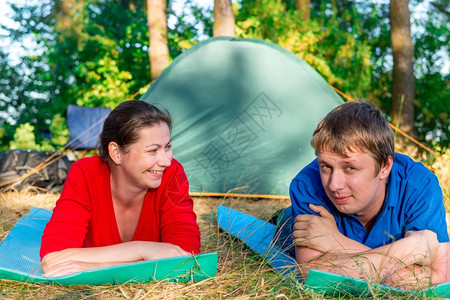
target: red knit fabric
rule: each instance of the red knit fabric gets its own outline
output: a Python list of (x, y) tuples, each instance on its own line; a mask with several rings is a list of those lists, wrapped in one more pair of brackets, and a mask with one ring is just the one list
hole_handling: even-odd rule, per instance
[[(111, 194), (110, 179), (110, 169), (101, 161), (99, 156), (87, 157), (74, 163), (69, 172), (60, 197), (56, 203), (53, 214), (44, 231), (42, 238), (40, 253), (41, 259), (48, 253), (69, 248), (96, 247), (117, 244), (122, 242), (115, 218)], [(132, 240), (162, 242), (172, 243), (191, 253), (200, 253), (200, 234), (193, 208), (193, 201), (188, 194), (189, 184), (183, 168), (179, 162), (173, 159), (171, 165), (165, 169), (160, 186), (156, 189), (149, 189), (146, 195), (137, 227)]]

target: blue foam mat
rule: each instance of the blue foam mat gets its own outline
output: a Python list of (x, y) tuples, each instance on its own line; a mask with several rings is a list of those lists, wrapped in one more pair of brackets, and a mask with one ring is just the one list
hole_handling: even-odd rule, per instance
[(147, 282), (155, 280), (164, 280), (182, 282), (202, 280), (216, 276), (217, 268), (217, 253), (207, 253), (198, 255), (170, 258), (141, 262), (85, 271), (66, 276), (50, 278), (42, 276), (39, 253), (42, 233), (52, 213), (50, 210), (32, 207), (28, 215), (22, 217), (14, 226), (10, 232), (0, 244), (0, 279), (4, 279), (35, 283), (37, 282), (66, 285), (81, 284), (90, 284), (94, 285), (111, 284), (130, 282)]
[(277, 230), (276, 226), (272, 224), (249, 215), (227, 207), (219, 205), (217, 215), (217, 220), (219, 227), (240, 239), (248, 246), (265, 258), (270, 265), (278, 272), (285, 275), (296, 270), (297, 266), (295, 259), (286, 253), (276, 244), (274, 239)]
[[(284, 252), (275, 242), (277, 229), (275, 225), (244, 213), (221, 205), (220, 204), (217, 213), (217, 221), (220, 228), (243, 241), (248, 246), (253, 250), (257, 252), (280, 274), (285, 275), (297, 270), (295, 259)], [(444, 283), (424, 289), (418, 290), (410, 290), (394, 288), (341, 275), (311, 269), (304, 285), (319, 294), (325, 294), (331, 296), (344, 297), (348, 295), (352, 295), (358, 297), (364, 297), (376, 295), (399, 296), (409, 293), (421, 297), (437, 297), (450, 298), (450, 283)]]
[(0, 244), (0, 268), (38, 275), (42, 275), (42, 271), (40, 268), (40, 263), (39, 250), (41, 241), (41, 237), (46, 224), (51, 216), (52, 212), (48, 210), (32, 207), (28, 215), (23, 216), (15, 225), (10, 232)]

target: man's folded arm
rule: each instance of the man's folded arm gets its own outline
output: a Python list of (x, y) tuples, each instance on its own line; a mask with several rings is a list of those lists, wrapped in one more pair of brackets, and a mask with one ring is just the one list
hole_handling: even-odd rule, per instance
[(408, 232), (405, 238), (401, 239), (390, 244), (375, 249), (371, 249), (361, 244), (359, 249), (364, 249), (363, 251), (357, 252), (356, 241), (352, 244), (352, 248), (348, 251), (344, 248), (327, 252), (323, 252), (307, 247), (305, 247), (300, 244), (296, 245), (296, 255), (297, 259), (303, 279), (306, 279), (310, 269), (315, 269), (347, 276), (360, 279), (369, 280), (379, 283), (393, 285), (397, 282), (399, 286), (407, 287), (416, 286), (418, 282), (426, 281), (427, 284), (433, 283), (432, 274), (439, 270), (433, 270), (430, 266), (439, 267), (434, 264), (439, 246), (435, 233), (428, 230), (413, 232)]

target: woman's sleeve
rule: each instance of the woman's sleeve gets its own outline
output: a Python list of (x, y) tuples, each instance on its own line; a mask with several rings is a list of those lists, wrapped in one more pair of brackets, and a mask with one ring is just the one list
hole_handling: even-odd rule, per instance
[(88, 179), (78, 164), (74, 163), (69, 171), (60, 197), (56, 203), (51, 219), (47, 224), (42, 237), (41, 242), (40, 255), (41, 259), (47, 254), (53, 252), (69, 248), (82, 248), (88, 228), (91, 214), (88, 185)]
[(196, 222), (196, 215), (193, 209), (193, 201), (189, 194), (189, 184), (183, 168), (178, 162), (175, 162), (174, 172), (168, 182), (164, 192), (162, 201), (161, 222), (161, 241), (177, 245), (181, 247), (185, 251), (196, 254), (200, 252), (200, 233), (198, 225)]

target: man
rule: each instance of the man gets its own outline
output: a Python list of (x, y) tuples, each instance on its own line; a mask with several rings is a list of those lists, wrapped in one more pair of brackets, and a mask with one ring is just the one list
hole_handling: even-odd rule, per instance
[(366, 103), (348, 102), (334, 109), (320, 122), (313, 135), (311, 143), (316, 151), (317, 159), (304, 168), (293, 180), (290, 187), (290, 194), (292, 203), (293, 235), (296, 258), (304, 279), (311, 268), (373, 281), (383, 284), (407, 288), (422, 288), (429, 285), (450, 281), (449, 252), (446, 216), (441, 189), (435, 175), (424, 166), (401, 154), (394, 153), (394, 133), (377, 106)]

